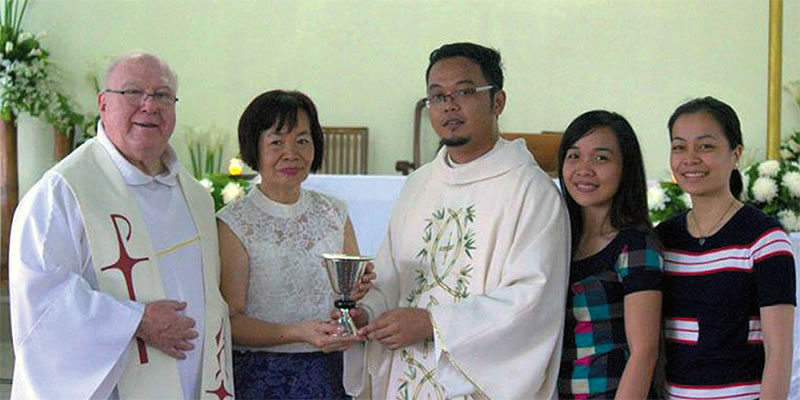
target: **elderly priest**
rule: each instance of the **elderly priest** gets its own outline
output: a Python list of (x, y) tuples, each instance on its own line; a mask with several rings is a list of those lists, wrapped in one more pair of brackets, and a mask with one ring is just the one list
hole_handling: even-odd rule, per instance
[(101, 119), (96, 136), (42, 176), (21, 202), (12, 224), (10, 258), (10, 298), (13, 340), (16, 359), (12, 392), (13, 399), (46, 398), (157, 398), (182, 399), (232, 397), (231, 346), (228, 309), (219, 292), (219, 256), (212, 202), (208, 192), (180, 166), (168, 142), (175, 126), (176, 75), (164, 61), (151, 54), (135, 53), (118, 58), (108, 69), (104, 90), (97, 97)]

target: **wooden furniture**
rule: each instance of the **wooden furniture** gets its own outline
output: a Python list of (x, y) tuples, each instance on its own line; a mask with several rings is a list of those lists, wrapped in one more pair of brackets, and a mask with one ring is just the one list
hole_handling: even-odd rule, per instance
[(368, 172), (368, 129), (365, 127), (323, 127), (324, 142), (323, 163), (318, 173), (327, 174), (362, 174), (366, 175)]
[(524, 139), (528, 149), (533, 155), (540, 167), (552, 177), (558, 177), (558, 149), (563, 133), (561, 132), (552, 132), (547, 131), (539, 133), (501, 133), (501, 136), (507, 140), (513, 140), (519, 138)]
[(409, 175), (410, 172), (420, 167), (421, 165), (421, 124), (422, 114), (426, 107), (426, 98), (421, 98), (415, 103), (413, 133), (412, 131), (413, 141), (413, 161), (403, 160), (397, 160), (395, 166), (395, 170), (402, 173), (402, 175)]

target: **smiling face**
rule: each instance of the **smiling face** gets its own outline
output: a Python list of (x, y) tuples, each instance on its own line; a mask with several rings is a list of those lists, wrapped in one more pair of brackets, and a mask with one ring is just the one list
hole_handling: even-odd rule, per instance
[[(98, 110), (107, 136), (124, 157), (136, 166), (146, 172), (152, 169), (154, 165), (160, 165), (160, 159), (168, 147), (168, 141), (174, 129), (176, 120), (175, 111), (175, 104), (160, 104), (150, 96), (146, 96), (139, 104), (130, 104), (121, 94), (102, 92), (98, 96)], [(141, 90), (147, 93), (166, 92), (174, 96), (176, 91), (174, 80), (163, 63), (154, 57), (146, 55), (139, 55), (121, 61), (110, 73), (106, 81), (106, 88), (114, 90)]]
[(732, 172), (739, 160), (742, 150), (741, 145), (732, 150), (720, 124), (708, 113), (701, 111), (695, 113), (681, 115), (674, 123), (671, 134), (671, 147), (670, 162), (673, 175), (682, 189), (693, 196), (713, 196), (730, 193), (730, 188), (729, 180)]
[(297, 110), (297, 122), (293, 129), (289, 130), (289, 124), (285, 123), (281, 130), (276, 130), (274, 126), (262, 133), (259, 142), (259, 170), (261, 177), (261, 191), (272, 200), (283, 203), (294, 203), (299, 197), (300, 184), (307, 178), (314, 156), (314, 147), (311, 134), (309, 118), (303, 110)]
[(573, 144), (567, 151), (562, 168), (562, 173), (567, 191), (577, 204), (585, 208), (589, 207), (610, 209), (611, 205), (619, 187), (622, 173), (622, 154), (615, 134), (609, 127), (600, 127), (591, 131)]
[[(496, 126), (497, 117), (502, 113), (505, 102), (505, 94), (502, 90), (495, 93), (493, 100), (489, 91), (478, 92), (471, 96), (467, 96), (456, 99), (450, 98), (442, 104), (430, 107), (430, 117), (432, 125), (437, 134), (448, 148), (448, 153), (453, 160), (459, 163), (471, 161), (491, 149), (497, 139)], [(440, 60), (430, 70), (427, 93), (429, 97), (439, 94), (449, 94), (457, 90), (484, 86), (488, 84), (478, 64), (466, 57), (453, 57)]]

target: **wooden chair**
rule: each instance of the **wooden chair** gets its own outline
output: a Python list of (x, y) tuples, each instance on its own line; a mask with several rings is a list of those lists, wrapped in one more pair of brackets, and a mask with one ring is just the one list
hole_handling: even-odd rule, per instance
[(552, 177), (558, 177), (558, 149), (563, 133), (561, 132), (552, 132), (547, 131), (539, 133), (501, 133), (502, 137), (508, 140), (513, 140), (519, 138), (524, 139), (528, 149), (533, 155), (540, 167)]
[(322, 166), (318, 172), (324, 174), (367, 174), (368, 158), (368, 129), (365, 127), (323, 127), (324, 143), (324, 150)]

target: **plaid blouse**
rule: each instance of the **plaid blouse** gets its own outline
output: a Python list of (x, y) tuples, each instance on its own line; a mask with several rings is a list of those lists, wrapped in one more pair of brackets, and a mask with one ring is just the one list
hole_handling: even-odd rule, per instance
[(629, 354), (624, 323), (624, 296), (635, 292), (649, 290), (661, 290), (662, 274), (662, 259), (658, 251), (657, 242), (653, 235), (635, 229), (627, 229), (620, 232), (603, 250), (585, 259), (572, 261), (570, 269), (570, 276), (561, 364), (558, 382), (559, 398), (585, 399), (590, 398), (613, 398), (624, 370)]

